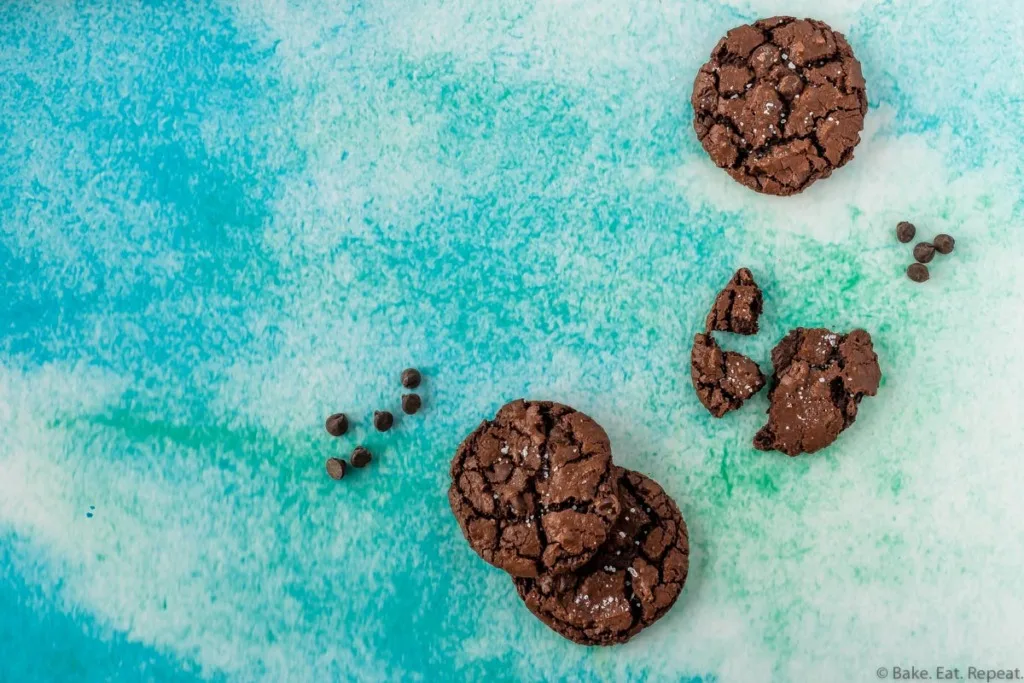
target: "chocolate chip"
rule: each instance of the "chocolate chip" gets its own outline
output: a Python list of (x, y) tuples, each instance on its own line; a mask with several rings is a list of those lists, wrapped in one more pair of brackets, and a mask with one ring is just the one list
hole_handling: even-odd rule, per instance
[(941, 254), (946, 255), (952, 252), (954, 248), (955, 241), (953, 237), (947, 234), (939, 234), (934, 238), (933, 243), (935, 250)]
[(379, 431), (383, 432), (387, 431), (392, 427), (394, 420), (392, 413), (385, 411), (375, 411), (373, 420), (375, 428)]
[(929, 263), (934, 258), (935, 247), (930, 243), (924, 242), (920, 242), (913, 248), (913, 255), (916, 261), (923, 264)]
[(916, 227), (911, 222), (903, 221), (897, 224), (896, 233), (897, 239), (902, 243), (909, 243), (915, 237), (916, 231)]
[(340, 480), (345, 476), (346, 470), (346, 463), (344, 460), (337, 458), (329, 458), (326, 462), (326, 467), (328, 475), (335, 480)]
[(337, 437), (341, 436), (347, 432), (348, 428), (348, 421), (347, 416), (343, 413), (336, 413), (327, 418), (325, 426), (327, 432), (331, 435)]
[(372, 459), (372, 455), (369, 450), (361, 446), (357, 446), (353, 451), (350, 457), (352, 466), (358, 468), (364, 467), (370, 463)]
[(929, 278), (929, 272), (927, 267), (920, 263), (913, 263), (907, 267), (907, 275), (912, 281), (920, 283), (927, 281)]
[(421, 374), (417, 369), (411, 368), (407, 368), (402, 372), (401, 379), (401, 383), (405, 388), (414, 389), (420, 385), (421, 379)]
[(406, 394), (402, 396), (401, 403), (403, 412), (409, 415), (414, 414), (418, 412), (422, 404), (421, 398), (416, 394)]

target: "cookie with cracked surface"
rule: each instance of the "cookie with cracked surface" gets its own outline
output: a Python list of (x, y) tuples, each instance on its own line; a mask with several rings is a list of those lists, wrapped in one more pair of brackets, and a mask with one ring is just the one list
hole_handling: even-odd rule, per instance
[(791, 331), (771, 352), (774, 368), (769, 397), (768, 423), (754, 437), (754, 447), (760, 450), (778, 450), (790, 456), (818, 451), (834, 442), (841, 432), (855, 422), (859, 403), (864, 396), (874, 396), (879, 386), (881, 373), (870, 335), (865, 330), (855, 330), (844, 336), (823, 328), (811, 329), (798, 328)]
[(763, 296), (749, 269), (741, 267), (733, 276), (727, 285), (717, 296), (711, 310), (706, 319), (706, 332), (722, 331), (745, 335), (754, 335), (758, 333), (758, 322), (763, 306)]
[(605, 540), (620, 511), (609, 439), (602, 427), (587, 415), (559, 403), (517, 400), (503, 406), (493, 420), (485, 421), (462, 442), (453, 458), (450, 471), (452, 481), (448, 494), (450, 505), (469, 544), (484, 560), (516, 577), (530, 577), (574, 571), (590, 560)]
[(654, 480), (636, 472), (617, 467), (618, 487), (623, 511), (608, 539), (589, 563), (574, 573), (530, 579), (519, 578), (514, 580), (518, 593), (532, 613), (562, 636), (582, 645), (612, 645), (625, 642), (663, 616), (673, 605), (681, 592), (687, 576), (689, 564), (689, 548), (687, 528), (676, 504)]
[(728, 412), (740, 408), (744, 402), (763, 388), (766, 379), (756, 363), (742, 354), (722, 350), (710, 334), (697, 333), (691, 352), (691, 377), (693, 385), (701, 402), (714, 417), (722, 417)]
[(859, 63), (845, 37), (820, 21), (788, 17), (776, 17), (733, 28), (721, 39), (695, 79), (692, 97), (695, 133), (712, 160), (737, 181), (758, 192), (781, 196), (796, 194), (849, 162), (860, 139), (867, 107), (865, 83)]

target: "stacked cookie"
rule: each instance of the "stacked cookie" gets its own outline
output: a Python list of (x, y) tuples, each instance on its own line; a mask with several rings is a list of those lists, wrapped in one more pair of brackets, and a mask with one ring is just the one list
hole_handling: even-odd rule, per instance
[(502, 407), (493, 420), (485, 421), (464, 440), (451, 462), (450, 506), (470, 546), (489, 563), (509, 573), (528, 609), (555, 632), (585, 646), (622, 644), (664, 615), (679, 596), (688, 572), (689, 550), (687, 528), (676, 504), (656, 482), (639, 473), (614, 466), (608, 434), (593, 419), (567, 406), (550, 402), (516, 400)]

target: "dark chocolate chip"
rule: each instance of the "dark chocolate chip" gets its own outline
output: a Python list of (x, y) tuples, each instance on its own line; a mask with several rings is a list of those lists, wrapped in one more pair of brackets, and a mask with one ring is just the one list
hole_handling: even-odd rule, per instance
[(416, 394), (406, 394), (402, 396), (401, 403), (403, 412), (409, 415), (417, 413), (421, 407), (422, 403), (420, 396)]
[(394, 420), (392, 413), (385, 411), (375, 411), (373, 420), (375, 428), (379, 431), (383, 432), (387, 431), (392, 427)]
[(401, 379), (401, 383), (405, 388), (414, 389), (420, 385), (421, 379), (421, 374), (417, 369), (411, 368), (407, 368), (402, 372)]
[(929, 272), (927, 267), (920, 263), (913, 263), (907, 267), (907, 275), (912, 281), (920, 283), (927, 281), (929, 278)]
[(923, 264), (929, 263), (934, 257), (935, 248), (931, 243), (925, 242), (920, 242), (913, 248), (913, 255), (916, 261)]
[(328, 475), (335, 480), (340, 480), (345, 476), (346, 468), (346, 463), (344, 460), (337, 458), (329, 458), (326, 462), (326, 467)]
[(944, 255), (951, 253), (954, 249), (955, 241), (953, 237), (947, 234), (939, 234), (934, 238), (933, 243), (935, 250)]
[(916, 227), (911, 222), (903, 221), (897, 225), (896, 232), (897, 239), (902, 243), (909, 243), (915, 237), (916, 231)]
[(344, 435), (348, 429), (348, 421), (347, 416), (343, 413), (336, 413), (327, 418), (325, 426), (328, 433), (333, 436), (338, 437)]
[(361, 446), (357, 446), (353, 451), (350, 457), (352, 466), (358, 468), (364, 467), (370, 463), (372, 459), (372, 456), (369, 450)]

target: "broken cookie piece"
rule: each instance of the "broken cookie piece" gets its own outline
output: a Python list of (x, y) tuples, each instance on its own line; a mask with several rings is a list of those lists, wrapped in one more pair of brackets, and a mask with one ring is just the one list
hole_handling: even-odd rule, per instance
[(768, 423), (754, 436), (754, 447), (760, 450), (778, 450), (790, 456), (815, 452), (833, 443), (841, 432), (854, 423), (862, 396), (875, 396), (881, 379), (881, 373), (870, 335), (865, 330), (855, 330), (844, 336), (822, 328), (812, 329), (798, 328), (791, 331), (771, 352), (774, 367), (769, 396), (770, 403)]
[(731, 352), (723, 352), (710, 334), (697, 333), (695, 337), (691, 355), (691, 377), (694, 387), (701, 402), (714, 417), (721, 417), (730, 411), (741, 407), (743, 402), (758, 392), (765, 385), (765, 378), (756, 363), (742, 354)]
[(758, 333), (758, 320), (763, 308), (763, 299), (761, 290), (757, 285), (750, 270), (742, 267), (733, 276), (727, 285), (717, 296), (713, 306), (706, 319), (706, 332), (722, 331), (745, 335), (753, 335)]

